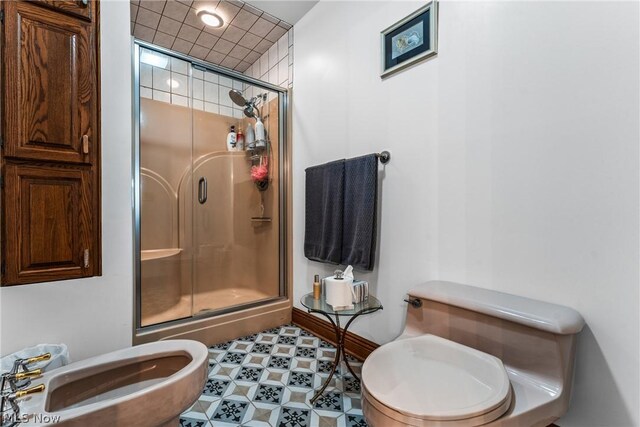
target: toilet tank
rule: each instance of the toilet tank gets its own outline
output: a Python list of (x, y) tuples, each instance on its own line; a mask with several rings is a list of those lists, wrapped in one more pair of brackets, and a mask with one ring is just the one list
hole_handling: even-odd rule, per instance
[(446, 281), (432, 281), (423, 284), (408, 292), (411, 298), (418, 298), (423, 302), (419, 308), (408, 304), (405, 330), (399, 338), (428, 334), (436, 335), (493, 355), (501, 359), (511, 378), (519, 381), (536, 383), (542, 389), (547, 389), (555, 410), (563, 413), (567, 409), (571, 392), (577, 335), (584, 327), (584, 320), (578, 312), (567, 307), (486, 289)]

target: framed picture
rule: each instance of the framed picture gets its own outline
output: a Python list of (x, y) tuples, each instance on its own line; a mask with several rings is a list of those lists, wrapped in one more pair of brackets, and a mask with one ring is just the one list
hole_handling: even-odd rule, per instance
[(381, 32), (381, 77), (384, 78), (411, 65), (435, 55), (437, 51), (437, 1), (433, 0), (410, 15)]

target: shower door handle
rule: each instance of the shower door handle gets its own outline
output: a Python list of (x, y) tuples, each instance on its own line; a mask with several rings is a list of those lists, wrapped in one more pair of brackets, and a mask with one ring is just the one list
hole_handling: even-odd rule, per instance
[(200, 204), (204, 204), (207, 200), (207, 181), (205, 177), (200, 177), (198, 185), (198, 200)]

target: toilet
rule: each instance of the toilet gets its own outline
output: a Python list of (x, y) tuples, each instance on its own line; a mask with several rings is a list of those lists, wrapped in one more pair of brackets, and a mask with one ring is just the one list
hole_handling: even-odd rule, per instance
[(431, 281), (408, 292), (412, 304), (408, 304), (405, 329), (397, 339), (378, 348), (365, 360), (362, 370), (362, 409), (367, 423), (373, 427), (418, 426), (548, 426), (563, 415), (569, 406), (573, 378), (576, 338), (584, 325), (583, 317), (571, 308), (499, 292), (451, 282)]
[(179, 416), (193, 404), (201, 394), (206, 381), (208, 369), (208, 349), (203, 343), (189, 340), (167, 340), (131, 347), (78, 362), (47, 372), (32, 383), (45, 385), (44, 393), (33, 395), (20, 404), (21, 415), (31, 414), (31, 418), (23, 425), (30, 426), (51, 425), (51, 420), (59, 420), (54, 425), (64, 427), (135, 426), (139, 427), (178, 426)]

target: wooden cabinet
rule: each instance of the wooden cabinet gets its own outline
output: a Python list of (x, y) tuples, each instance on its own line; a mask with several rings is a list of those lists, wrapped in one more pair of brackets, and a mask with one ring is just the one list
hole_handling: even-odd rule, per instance
[(3, 20), (2, 27), (3, 98), (2, 103), (2, 160), (3, 172), (2, 207), (2, 286), (85, 277), (100, 274), (100, 153), (98, 45), (98, 3), (94, 1), (40, 1), (2, 1)]
[(5, 253), (8, 260), (5, 271), (6, 283), (27, 283), (92, 276), (94, 269), (92, 258), (97, 251), (92, 234), (93, 225), (92, 198), (92, 173), (90, 169), (70, 166), (38, 166), (27, 164), (5, 164), (5, 221), (14, 226), (6, 230)]
[(5, 86), (7, 126), (5, 133), (4, 156), (11, 157), (80, 163), (94, 163), (96, 154), (95, 149), (96, 109), (96, 65), (92, 24), (40, 7), (35, 2), (5, 2), (4, 50), (6, 81)]
[(87, 0), (36, 0), (41, 6), (48, 7), (54, 10), (60, 11), (76, 17), (85, 19), (86, 20), (92, 20), (92, 12), (96, 2)]

